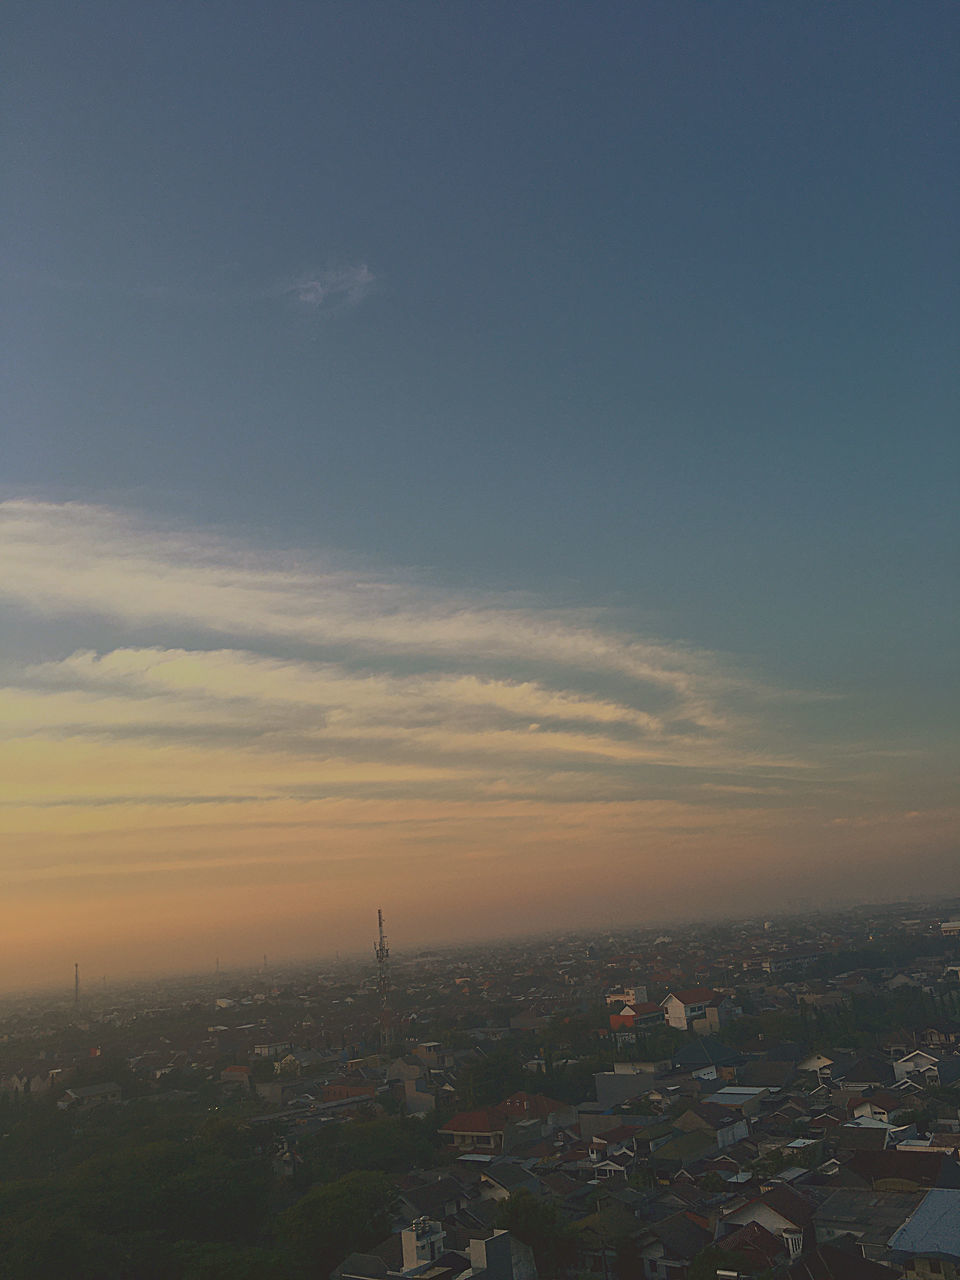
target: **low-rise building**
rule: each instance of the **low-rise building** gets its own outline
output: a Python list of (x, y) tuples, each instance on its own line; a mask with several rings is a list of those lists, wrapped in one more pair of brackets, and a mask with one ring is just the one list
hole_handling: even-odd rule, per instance
[(738, 1016), (741, 1012), (730, 998), (709, 988), (700, 987), (671, 991), (661, 1002), (669, 1026), (682, 1031), (690, 1030), (700, 1034), (715, 1032)]

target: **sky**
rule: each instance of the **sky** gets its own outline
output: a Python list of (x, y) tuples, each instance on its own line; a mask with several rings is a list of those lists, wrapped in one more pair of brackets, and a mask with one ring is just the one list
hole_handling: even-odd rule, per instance
[(3, 378), (0, 442), (0, 990), (73, 980), (73, 966), (112, 978), (366, 949), (381, 906), (397, 949), (558, 928), (586, 929), (960, 892), (957, 794), (959, 15), (953, 3), (495, 3), (55, 3), (15, 0), (6, 8), (2, 82)]

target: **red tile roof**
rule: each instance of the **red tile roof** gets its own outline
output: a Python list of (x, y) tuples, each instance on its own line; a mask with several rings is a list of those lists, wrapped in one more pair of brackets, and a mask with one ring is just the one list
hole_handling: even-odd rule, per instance
[(698, 1004), (708, 1004), (721, 998), (717, 992), (708, 988), (699, 987), (677, 991), (671, 991), (668, 995), (667, 999), (672, 996), (680, 1001), (685, 1005)]
[(440, 1128), (439, 1132), (468, 1134), (477, 1133), (503, 1133), (508, 1118), (506, 1112), (500, 1107), (491, 1107), (470, 1112), (458, 1113)]

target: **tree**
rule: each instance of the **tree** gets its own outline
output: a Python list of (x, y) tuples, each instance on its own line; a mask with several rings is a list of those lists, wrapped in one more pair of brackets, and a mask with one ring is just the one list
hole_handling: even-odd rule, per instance
[(519, 1240), (532, 1248), (540, 1277), (544, 1280), (557, 1274), (571, 1258), (574, 1248), (571, 1230), (562, 1218), (559, 1207), (554, 1201), (535, 1196), (528, 1190), (521, 1187), (500, 1204), (495, 1220), (497, 1226), (509, 1231)]
[(384, 1174), (372, 1172), (355, 1172), (328, 1184), (316, 1187), (280, 1216), (280, 1239), (301, 1276), (326, 1278), (334, 1267), (350, 1253), (370, 1248), (390, 1232), (389, 1212), (395, 1189)]
[(385, 1173), (404, 1173), (413, 1168), (428, 1168), (436, 1164), (437, 1146), (435, 1131), (416, 1117), (386, 1116), (373, 1120), (326, 1126), (310, 1138), (301, 1142), (298, 1146), (312, 1180), (327, 1181), (354, 1171), (377, 1171)]
[(224, 1243), (190, 1244), (176, 1247), (177, 1262), (182, 1267), (181, 1280), (288, 1280), (290, 1272), (285, 1260), (271, 1249)]
[(465, 1109), (472, 1109), (497, 1103), (519, 1090), (526, 1088), (529, 1082), (529, 1077), (511, 1051), (502, 1049), (462, 1068), (457, 1079), (457, 1095)]

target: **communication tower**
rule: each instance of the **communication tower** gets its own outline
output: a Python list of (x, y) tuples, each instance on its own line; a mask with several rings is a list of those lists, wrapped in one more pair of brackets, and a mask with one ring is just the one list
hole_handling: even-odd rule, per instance
[(388, 1004), (390, 987), (389, 970), (389, 947), (386, 939), (382, 909), (378, 909), (378, 940), (374, 948), (377, 967), (377, 986), (380, 1007), (379, 1016), (379, 1047), (381, 1053), (385, 1052), (388, 1044), (388, 1023), (389, 1019)]

